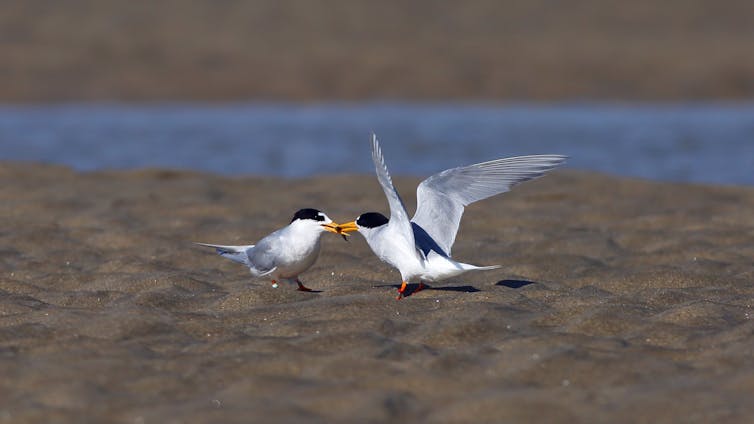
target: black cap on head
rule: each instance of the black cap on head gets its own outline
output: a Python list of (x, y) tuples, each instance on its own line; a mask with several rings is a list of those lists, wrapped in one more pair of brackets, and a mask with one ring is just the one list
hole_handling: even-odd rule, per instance
[(291, 221), (291, 223), (299, 219), (303, 220), (304, 219), (309, 219), (317, 221), (324, 221), (325, 217), (323, 213), (316, 209), (310, 208), (304, 208), (306, 209), (301, 209), (295, 213)]
[(361, 215), (357, 218), (356, 223), (358, 226), (366, 228), (375, 228), (386, 224), (390, 221), (385, 216), (379, 213), (375, 212), (369, 212)]

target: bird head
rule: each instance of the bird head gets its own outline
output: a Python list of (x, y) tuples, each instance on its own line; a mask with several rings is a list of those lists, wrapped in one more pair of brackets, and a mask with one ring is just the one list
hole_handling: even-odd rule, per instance
[(383, 215), (377, 212), (368, 212), (360, 215), (356, 220), (338, 225), (337, 230), (346, 234), (351, 232), (358, 231), (365, 235), (369, 233), (373, 230), (381, 227), (385, 225), (389, 222), (389, 219)]
[(297, 211), (294, 215), (291, 221), (291, 225), (295, 225), (310, 226), (314, 229), (324, 232), (330, 232), (341, 235), (346, 240), (347, 233), (345, 233), (340, 229), (340, 225), (333, 221), (324, 213), (316, 209), (310, 208), (305, 208)]

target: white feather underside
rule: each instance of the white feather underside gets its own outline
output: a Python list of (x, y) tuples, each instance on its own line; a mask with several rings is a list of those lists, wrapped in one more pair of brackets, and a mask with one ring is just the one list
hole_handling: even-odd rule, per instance
[(412, 221), (426, 231), (429, 235), (446, 254), (450, 255), (465, 206), (480, 200), (509, 191), (515, 185), (541, 176), (564, 162), (567, 157), (560, 155), (534, 155), (500, 159), (446, 170), (427, 178), (417, 188), (417, 210)]

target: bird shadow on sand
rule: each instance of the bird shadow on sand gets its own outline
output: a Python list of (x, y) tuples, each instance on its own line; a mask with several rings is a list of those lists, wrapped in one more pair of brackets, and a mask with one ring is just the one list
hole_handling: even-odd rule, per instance
[[(480, 292), (480, 290), (470, 285), (456, 286), (451, 286), (433, 287), (425, 283), (423, 289), (419, 291), (423, 291), (426, 290), (443, 291), (464, 292), (469, 293)], [(419, 285), (417, 284), (409, 284), (406, 289), (404, 297), (408, 297), (414, 294)], [(381, 285), (373, 285), (372, 288), (378, 288), (391, 287), (396, 289), (396, 290), (400, 288), (401, 284), (383, 284)]]
[(305, 290), (299, 289), (295, 287), (297, 286), (287, 287), (286, 288), (287, 284), (279, 284), (278, 287), (273, 287), (268, 283), (265, 282), (261, 283), (245, 283), (251, 288), (270, 288), (274, 290), (278, 290), (282, 289), (284, 290), (288, 289), (294, 291), (306, 293), (314, 293), (314, 294), (323, 292), (323, 290), (309, 288)]
[(470, 285), (466, 285), (462, 286), (451, 286), (435, 287), (425, 286), (425, 290), (447, 291), (460, 292), (466, 292), (468, 293), (479, 292), (482, 291)]
[(536, 282), (525, 280), (515, 280), (510, 279), (506, 280), (502, 280), (496, 283), (496, 286), (502, 286), (514, 289), (518, 289), (532, 284), (537, 284)]

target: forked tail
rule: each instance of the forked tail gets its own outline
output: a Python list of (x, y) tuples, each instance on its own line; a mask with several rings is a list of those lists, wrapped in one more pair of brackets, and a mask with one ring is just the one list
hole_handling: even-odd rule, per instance
[(238, 246), (218, 245), (195, 242), (193, 243), (202, 246), (214, 248), (219, 255), (229, 259), (236, 262), (244, 264), (250, 266), (249, 258), (247, 253), (248, 249), (253, 248), (255, 245), (242, 246)]
[(502, 267), (502, 265), (481, 266), (477, 266), (468, 264), (463, 264), (463, 265), (468, 268), (465, 268), (470, 271), (477, 270), (489, 270), (498, 269)]
[(479, 271), (496, 269), (501, 267), (501, 265), (479, 266), (469, 264), (455, 261), (453, 259), (440, 255), (432, 250), (427, 257), (426, 273), (422, 276), (430, 281), (439, 281), (459, 275), (469, 271)]

